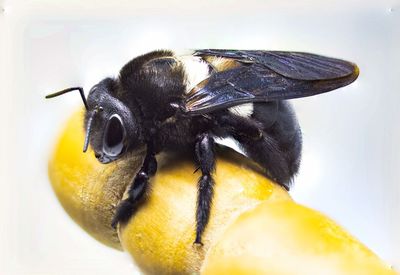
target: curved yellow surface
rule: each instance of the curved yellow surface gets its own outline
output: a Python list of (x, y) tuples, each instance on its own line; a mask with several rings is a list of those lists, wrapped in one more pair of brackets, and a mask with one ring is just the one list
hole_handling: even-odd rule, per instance
[[(70, 216), (88, 233), (105, 244), (118, 249), (122, 248), (130, 253), (137, 264), (146, 274), (187, 274), (198, 273), (202, 269), (208, 274), (307, 274), (294, 272), (300, 261), (305, 265), (323, 271), (314, 274), (354, 274), (339, 272), (357, 270), (357, 267), (368, 267), (378, 272), (373, 274), (389, 274), (390, 270), (375, 255), (327, 218), (317, 212), (293, 203), (287, 192), (264, 177), (257, 166), (249, 160), (230, 150), (224, 149), (217, 150), (217, 167), (215, 177), (215, 196), (209, 224), (203, 236), (204, 247), (193, 246), (195, 223), (195, 212), (198, 172), (192, 173), (195, 169), (191, 156), (166, 154), (158, 156), (159, 168), (157, 174), (151, 181), (151, 191), (147, 199), (127, 225), (121, 226), (118, 233), (109, 226), (117, 205), (131, 180), (141, 164), (144, 148), (117, 162), (105, 165), (98, 163), (92, 152), (82, 153), (83, 137), (82, 114), (78, 111), (69, 121), (61, 135), (49, 164), (49, 176), (54, 190), (61, 203)], [(332, 273), (323, 273), (329, 269)], [(335, 261), (342, 264), (333, 265)], [(203, 267), (204, 258), (207, 258)]]
[(203, 273), (207, 275), (218, 274), (227, 274), (236, 275), (243, 274), (308, 275), (312, 274), (331, 275), (347, 274), (360, 275), (397, 274), (379, 259), (375, 254), (327, 217), (316, 211), (298, 204), (292, 201), (265, 202), (242, 214), (211, 249), (203, 266)]
[(82, 152), (84, 137), (84, 133), (82, 123), (82, 113), (79, 111), (74, 114), (67, 123), (65, 128), (60, 136), (50, 160), (48, 169), (50, 181), (55, 192), (59, 200), (66, 211), (71, 217), (77, 223), (92, 236), (106, 245), (122, 250), (117, 233), (111, 226), (111, 222), (116, 206), (130, 181), (142, 161), (140, 154), (137, 156), (131, 156), (125, 160), (108, 165), (104, 165), (98, 162), (90, 149), (86, 154)]
[(292, 200), (286, 191), (272, 183), (260, 173), (256, 172), (256, 167), (246, 159), (233, 152), (220, 150), (217, 161), (215, 177), (215, 196), (210, 221), (203, 235), (204, 247), (197, 247), (193, 246), (195, 227), (195, 212), (197, 188), (197, 182), (200, 172), (193, 173), (195, 167), (192, 160), (183, 156), (160, 156), (159, 161), (159, 169), (152, 182), (152, 191), (147, 201), (141, 208), (128, 225), (121, 230), (121, 239), (124, 248), (129, 251), (140, 267), (148, 273), (157, 274), (163, 273), (178, 274), (185, 274), (199, 271), (200, 265), (208, 249), (221, 235), (226, 228), (243, 212), (254, 207), (264, 201)]

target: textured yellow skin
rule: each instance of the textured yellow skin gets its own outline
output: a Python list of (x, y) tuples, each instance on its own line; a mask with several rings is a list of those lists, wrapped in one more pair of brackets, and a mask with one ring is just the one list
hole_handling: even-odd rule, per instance
[(195, 247), (193, 244), (195, 236), (195, 213), (197, 189), (197, 182), (200, 172), (193, 173), (195, 167), (190, 158), (170, 156), (161, 157), (159, 163), (159, 169), (152, 182), (152, 191), (146, 203), (140, 209), (128, 225), (121, 230), (121, 238), (123, 247), (130, 253), (141, 268), (149, 273), (156, 274), (165, 273), (178, 274), (197, 272), (207, 250), (221, 235), (226, 228), (243, 212), (254, 207), (264, 201), (291, 200), (287, 192), (267, 179), (260, 173), (256, 172), (257, 167), (244, 158), (233, 152), (220, 152), (216, 165), (215, 182), (215, 196), (210, 221), (202, 237), (203, 247)]
[(230, 150), (222, 149), (217, 150), (217, 167), (215, 175), (215, 196), (210, 221), (203, 235), (204, 246), (200, 247), (193, 246), (195, 227), (195, 212), (198, 172), (194, 173), (195, 167), (191, 156), (164, 154), (158, 157), (159, 167), (157, 174), (151, 181), (151, 191), (147, 199), (127, 225), (121, 226), (118, 234), (110, 225), (116, 206), (142, 161), (144, 149), (113, 163), (105, 165), (98, 163), (92, 152), (82, 153), (83, 137), (82, 114), (77, 111), (68, 122), (59, 139), (49, 163), (49, 177), (56, 194), (66, 211), (81, 227), (98, 240), (111, 247), (128, 251), (143, 272), (151, 274), (186, 274), (197, 273), (204, 269), (206, 274), (394, 274), (380, 259), (328, 218), (317, 212), (294, 203), (286, 191), (264, 177), (257, 166), (249, 160)]
[(51, 158), (49, 162), (49, 176), (53, 189), (62, 205), (68, 214), (84, 229), (95, 238), (106, 245), (122, 250), (117, 233), (111, 226), (111, 221), (117, 204), (131, 179), (142, 161), (141, 157), (132, 156), (125, 160), (105, 165), (99, 163), (90, 149), (87, 153), (82, 153), (84, 134), (82, 123), (83, 120), (81, 111), (75, 113), (67, 123), (59, 139)]
[(336, 275), (340, 274), (363, 275), (396, 274), (371, 251), (330, 219), (318, 212), (290, 201), (271, 202), (267, 201), (244, 213), (229, 228), (211, 249), (203, 266), (203, 273), (207, 275), (216, 274), (263, 274), (286, 275), (292, 274), (301, 275), (317, 274), (322, 275)]

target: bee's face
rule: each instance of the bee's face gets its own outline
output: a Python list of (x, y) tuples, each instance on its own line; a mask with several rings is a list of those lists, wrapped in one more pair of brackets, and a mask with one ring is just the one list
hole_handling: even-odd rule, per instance
[(85, 126), (87, 139), (95, 153), (96, 158), (102, 163), (108, 163), (118, 159), (123, 156), (128, 149), (132, 149), (140, 143), (139, 128), (133, 115), (129, 108), (116, 98), (111, 96), (107, 86), (100, 82), (90, 91), (88, 98), (88, 109), (85, 116)]

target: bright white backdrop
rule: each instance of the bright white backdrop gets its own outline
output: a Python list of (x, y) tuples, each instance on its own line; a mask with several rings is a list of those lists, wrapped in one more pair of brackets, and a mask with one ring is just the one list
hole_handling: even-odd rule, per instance
[(81, 104), (79, 96), (68, 96), (49, 102), (42, 99), (46, 93), (74, 85), (83, 85), (87, 90), (103, 77), (116, 75), (120, 67), (134, 56), (158, 48), (220, 48), (265, 49), (307, 51), (354, 61), (360, 66), (361, 74), (356, 83), (335, 92), (312, 98), (293, 100), (304, 134), (304, 155), (301, 171), (291, 194), (297, 201), (326, 213), (337, 221), (389, 263), (400, 268), (400, 84), (400, 2), (395, 0), (371, 1), (260, 1), (160, 1), (150, 0), (139, 3), (132, 1), (44, 1), (0, 1), (0, 80), (1, 104), (0, 113), (2, 120), (0, 139), (0, 274), (134, 274), (137, 270), (127, 255), (98, 244), (69, 219), (55, 198), (47, 178), (47, 161), (58, 131), (73, 109)]

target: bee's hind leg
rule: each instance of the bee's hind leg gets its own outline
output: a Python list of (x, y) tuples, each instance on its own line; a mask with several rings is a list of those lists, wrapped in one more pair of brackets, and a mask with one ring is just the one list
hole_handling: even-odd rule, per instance
[(274, 139), (270, 137), (264, 132), (259, 140), (255, 140), (252, 138), (242, 135), (233, 137), (240, 143), (240, 145), (245, 152), (247, 156), (259, 164), (266, 169), (266, 173), (269, 178), (277, 183), (283, 187), (287, 190), (289, 190), (290, 183), (293, 176), (290, 171), (287, 161), (280, 149), (277, 143)]
[(221, 114), (216, 118), (220, 127), (225, 128), (233, 138), (239, 142), (241, 148), (245, 151), (246, 155), (264, 168), (268, 177), (288, 190), (293, 174), (289, 168), (289, 165), (284, 152), (282, 152), (276, 139), (263, 130), (263, 125), (259, 122), (253, 119), (227, 114)]
[(199, 165), (202, 175), (199, 180), (198, 185), (198, 193), (196, 213), (196, 235), (195, 244), (202, 244), (201, 239), (203, 233), (208, 222), (210, 213), (213, 194), (214, 181), (211, 175), (215, 168), (215, 156), (214, 141), (210, 134), (206, 133), (198, 135), (195, 147), (196, 159)]
[(116, 212), (114, 216), (111, 225), (115, 229), (118, 223), (126, 223), (134, 213), (138, 207), (143, 201), (149, 185), (148, 181), (150, 176), (152, 176), (156, 173), (157, 167), (157, 163), (155, 158), (155, 154), (148, 148), (145, 159), (141, 168), (135, 177), (129, 188), (128, 192), (128, 196), (125, 200), (121, 201), (117, 208)]

